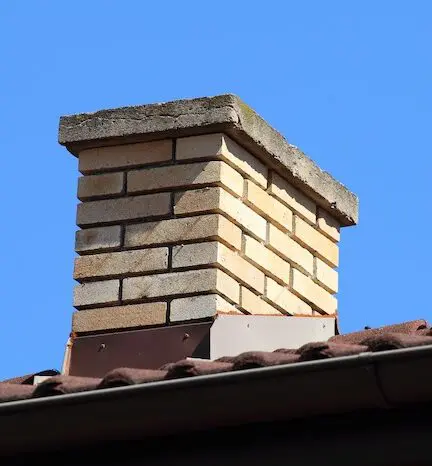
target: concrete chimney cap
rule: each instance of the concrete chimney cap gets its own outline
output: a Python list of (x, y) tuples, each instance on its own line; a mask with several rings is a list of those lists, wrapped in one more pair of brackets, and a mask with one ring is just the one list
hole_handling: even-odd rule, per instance
[(288, 143), (286, 139), (237, 96), (229, 94), (208, 97), (137, 106), (132, 106), (60, 117), (59, 142), (73, 154), (78, 155), (81, 150), (103, 146), (141, 142), (171, 137), (176, 138), (217, 132), (224, 133), (262, 160), (312, 198), (345, 226), (353, 225), (358, 222), (358, 198), (343, 185), (326, 172), (320, 169), (312, 160), (296, 147)]

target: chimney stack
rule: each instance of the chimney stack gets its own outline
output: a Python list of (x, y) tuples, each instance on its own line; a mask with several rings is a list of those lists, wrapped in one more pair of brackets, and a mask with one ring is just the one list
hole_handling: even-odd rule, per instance
[(76, 245), (74, 278), (79, 282), (74, 291), (73, 331), (77, 336), (201, 321), (220, 313), (302, 316), (337, 316), (337, 304), (340, 227), (357, 224), (358, 200), (352, 193), (285, 139), (236, 96), (223, 95), (214, 97), (122, 108), (62, 117), (60, 121), (59, 142), (79, 159), (78, 199)]

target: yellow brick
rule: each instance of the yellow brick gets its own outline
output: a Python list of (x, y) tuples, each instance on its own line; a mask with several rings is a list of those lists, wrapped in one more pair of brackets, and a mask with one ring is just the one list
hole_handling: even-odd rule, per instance
[(111, 146), (97, 148), (84, 150), (79, 153), (79, 171), (82, 173), (89, 173), (94, 171), (109, 170), (115, 168), (119, 168), (137, 166), (160, 162), (168, 161), (172, 159), (172, 141), (168, 139), (164, 140), (141, 143)]
[(319, 229), (327, 236), (332, 240), (336, 242), (340, 242), (340, 225), (338, 221), (334, 218), (326, 211), (320, 208), (318, 209), (317, 224)]
[(268, 247), (270, 248), (287, 260), (311, 274), (313, 273), (313, 255), (308, 251), (280, 230), (272, 225), (270, 225), (269, 228)]
[(81, 176), (78, 181), (78, 198), (81, 200), (89, 199), (94, 197), (112, 195), (122, 194), (124, 185), (124, 172), (117, 173), (107, 173), (99, 175), (93, 175)]
[(284, 230), (292, 231), (293, 219), (292, 211), (280, 202), (251, 181), (247, 180), (246, 183), (246, 197), (245, 201), (249, 206), (271, 222), (276, 224)]
[(281, 308), (286, 312), (292, 315), (312, 315), (312, 310), (310, 306), (292, 293), (286, 288), (281, 286), (271, 279), (267, 277), (266, 282), (266, 296), (268, 300), (269, 300)]
[(243, 194), (243, 177), (235, 170), (224, 162), (220, 161), (212, 161), (200, 163), (176, 165), (130, 171), (128, 174), (128, 191), (133, 193), (176, 188), (182, 188), (195, 185), (220, 185), (231, 191), (235, 194), (241, 197)]
[(267, 179), (268, 171), (264, 164), (251, 154), (225, 135), (220, 133), (216, 134), (210, 134), (177, 139), (176, 148), (176, 160), (186, 160), (200, 158), (220, 158), (226, 161), (232, 165), (246, 176), (254, 180), (260, 185), (265, 188), (267, 187)]
[(281, 315), (281, 312), (276, 309), (266, 302), (263, 299), (244, 287), (241, 287), (241, 308), (250, 313), (250, 314), (261, 315)]
[(266, 220), (259, 215), (243, 203), (240, 199), (236, 198), (221, 188), (217, 187), (211, 187), (177, 193), (175, 196), (174, 213), (177, 215), (203, 212), (216, 212), (224, 214), (242, 228), (264, 240), (266, 236)]
[(122, 300), (128, 300), (149, 299), (156, 298), (160, 296), (183, 295), (195, 293), (210, 292), (220, 293), (233, 301), (237, 304), (239, 303), (239, 286), (238, 282), (221, 270), (214, 268), (203, 269), (134, 277), (127, 278), (123, 280)]
[(77, 226), (95, 225), (103, 223), (111, 223), (126, 220), (134, 220), (141, 219), (152, 216), (160, 216), (169, 214), (171, 210), (171, 198), (170, 193), (159, 193), (137, 196), (131, 196), (120, 198), (85, 202), (78, 205), (77, 210)]
[(163, 324), (166, 322), (167, 307), (166, 303), (158, 302), (121, 306), (117, 306), (86, 310), (77, 311), (73, 315), (72, 331), (77, 333), (107, 330), (132, 328)]
[(269, 188), (269, 192), (281, 200), (305, 218), (314, 223), (316, 223), (316, 205), (314, 201), (293, 186), (286, 180), (273, 171), (272, 182)]
[(137, 224), (127, 225), (125, 231), (125, 247), (131, 247), (153, 245), (167, 243), (178, 243), (202, 239), (216, 239), (221, 240), (239, 250), (241, 249), (241, 242), (242, 232), (237, 226), (221, 215), (217, 214), (206, 215), (173, 219), (162, 220), (157, 222), (149, 222)]
[(337, 310), (337, 302), (336, 298), (299, 271), (294, 269), (293, 272), (293, 281), (292, 286), (294, 290), (314, 306), (323, 312), (330, 315), (334, 315)]
[(248, 236), (244, 236), (244, 252), (246, 257), (252, 261), (258, 267), (265, 270), (268, 274), (281, 280), (287, 284), (289, 283), (290, 269), (290, 264), (281, 258), (254, 239)]
[(219, 242), (206, 242), (204, 243), (180, 245), (173, 248), (173, 254), (172, 264), (173, 268), (188, 267), (192, 267), (202, 265), (211, 265), (221, 267), (228, 273), (247, 285), (262, 293), (264, 292), (264, 274), (236, 253)]
[(115, 276), (141, 273), (167, 269), (168, 265), (168, 248), (150, 248), (141, 250), (116, 252), (81, 256), (75, 259), (74, 276), (75, 280), (82, 280), (86, 278)]
[(196, 319), (201, 319), (215, 316), (217, 314), (242, 314), (242, 313), (220, 296), (215, 294), (178, 298), (171, 301), (170, 310), (170, 322), (178, 322)]
[(316, 258), (316, 278), (320, 285), (327, 289), (331, 294), (338, 293), (338, 275), (337, 271), (330, 267), (325, 263), (318, 258)]
[(337, 267), (339, 259), (339, 250), (337, 245), (311, 226), (298, 217), (296, 215), (295, 220), (295, 225), (294, 236), (299, 242), (318, 256), (330, 265)]

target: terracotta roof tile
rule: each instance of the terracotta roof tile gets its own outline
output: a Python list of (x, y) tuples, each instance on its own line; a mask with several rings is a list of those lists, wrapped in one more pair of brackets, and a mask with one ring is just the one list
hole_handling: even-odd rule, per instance
[(14, 401), (29, 398), (31, 397), (34, 390), (34, 386), (26, 385), (20, 385), (12, 383), (2, 382), (0, 384), (0, 402)]
[(337, 343), (358, 344), (366, 338), (370, 336), (374, 336), (391, 333), (411, 334), (428, 328), (428, 325), (426, 321), (421, 319), (393, 325), (386, 326), (340, 335), (333, 336), (328, 340), (331, 342)]
[(326, 342), (319, 343), (319, 342), (305, 344), (297, 351), (300, 356), (300, 361), (317, 360), (354, 355), (368, 351), (368, 347), (363, 345), (349, 344)]
[(4, 382), (15, 384), (33, 385), (34, 379), (37, 376), (53, 376), (58, 375), (61, 373), (57, 370), (49, 369), (51, 370), (46, 370), (35, 373), (29, 374), (22, 376), (17, 377), (6, 380)]
[(233, 366), (233, 370), (240, 370), (286, 364), (291, 364), (300, 360), (300, 356), (296, 354), (287, 354), (279, 352), (261, 352), (258, 351), (254, 352), (249, 352), (243, 353), (239, 355), (235, 358)]
[(37, 385), (33, 393), (33, 397), (41, 397), (72, 393), (84, 391), (92, 390), (97, 388), (101, 380), (99, 379), (84, 377), (57, 375), (46, 380)]
[(101, 381), (98, 388), (111, 388), (115, 387), (133, 385), (142, 383), (153, 382), (162, 380), (166, 377), (167, 371), (163, 370), (135, 369), (129, 368), (119, 368), (109, 372)]
[(197, 361), (189, 360), (181, 360), (170, 367), (167, 374), (166, 378), (171, 379), (189, 377), (219, 373), (230, 371), (232, 368), (232, 364), (225, 362)]
[(386, 334), (371, 336), (363, 340), (362, 339), (362, 344), (367, 346), (369, 350), (374, 352), (383, 351), (406, 348), (419, 346), (432, 345), (432, 337), (414, 334), (409, 335), (393, 333), (388, 333)]

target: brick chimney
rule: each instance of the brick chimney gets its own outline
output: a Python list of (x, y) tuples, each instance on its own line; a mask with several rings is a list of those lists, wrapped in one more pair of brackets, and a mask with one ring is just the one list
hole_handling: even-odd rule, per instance
[(304, 316), (336, 316), (337, 310), (338, 272), (340, 227), (354, 225), (358, 215), (358, 200), (352, 193), (285, 139), (235, 95), (221, 96), (123, 108), (62, 117), (60, 123), (59, 142), (79, 159), (78, 199), (76, 249), (74, 277), (79, 283), (74, 291), (73, 333), (80, 335), (176, 324), (201, 320), (222, 313)]

